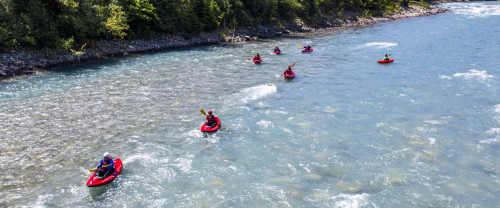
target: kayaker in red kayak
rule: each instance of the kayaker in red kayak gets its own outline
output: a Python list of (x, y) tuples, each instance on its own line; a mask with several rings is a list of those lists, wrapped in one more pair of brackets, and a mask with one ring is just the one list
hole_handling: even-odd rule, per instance
[(253, 61), (262, 61), (260, 56), (258, 52), (257, 54), (253, 59)]
[(207, 123), (206, 121), (205, 126), (211, 127), (211, 128), (215, 127), (218, 124), (217, 119), (218, 121), (217, 117), (212, 114), (212, 111), (209, 111), (207, 117), (206, 115)]
[(95, 171), (96, 176), (101, 178), (105, 178), (110, 175), (115, 171), (115, 168), (113, 160), (110, 158), (110, 154), (107, 152), (102, 156), (104, 157), (100, 162)]
[(276, 45), (274, 49), (274, 52), (281, 52), (277, 45)]
[(310, 51), (312, 47), (309, 45), (308, 44), (305, 48), (305, 50), (309, 51), (309, 49)]
[(288, 69), (284, 71), (284, 73), (282, 74), (287, 75), (288, 74), (289, 75), (293, 75), (294, 73), (291, 68), (291, 66), (288, 66)]

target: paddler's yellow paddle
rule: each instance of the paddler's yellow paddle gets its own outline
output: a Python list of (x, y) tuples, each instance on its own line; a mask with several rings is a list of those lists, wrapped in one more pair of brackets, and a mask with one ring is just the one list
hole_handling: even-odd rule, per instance
[[(295, 65), (295, 61), (292, 65), (289, 66), (292, 67)], [(282, 73), (278, 78), (280, 78), (284, 75)]]
[[(298, 46), (301, 48), (304, 46), (300, 45)], [(310, 45), (313, 46), (317, 46), (315, 45)]]
[[(208, 114), (202, 109), (200, 109), (200, 111), (202, 114), (206, 116)], [(221, 126), (222, 129), (226, 130), (229, 128), (223, 127)]]
[(93, 173), (94, 171), (95, 173), (95, 169), (89, 169), (88, 171)]

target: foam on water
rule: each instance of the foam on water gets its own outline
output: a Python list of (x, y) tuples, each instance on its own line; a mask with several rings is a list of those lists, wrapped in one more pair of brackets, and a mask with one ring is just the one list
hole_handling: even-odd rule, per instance
[(444, 122), (436, 120), (425, 120), (427, 121), (423, 121), (426, 123), (436, 125), (440, 125), (444, 123)]
[(495, 137), (495, 138), (488, 139), (479, 141), (480, 143), (489, 144), (498, 143), (500, 140), (500, 138), (499, 137)]
[(124, 165), (127, 164), (132, 163), (136, 161), (147, 161), (155, 159), (151, 156), (144, 154), (136, 154), (138, 155), (134, 155), (128, 156), (126, 159), (122, 160), (122, 161)]
[(458, 77), (466, 79), (474, 79), (485, 80), (493, 78), (495, 76), (487, 74), (487, 72), (485, 71), (481, 71), (474, 69), (471, 70), (468, 71), (470, 72), (462, 73), (457, 73), (453, 74), (454, 77)]
[(369, 200), (370, 195), (366, 193), (356, 194), (349, 194), (341, 193), (330, 197), (330, 190), (316, 190), (313, 195), (306, 198), (307, 201), (317, 201), (321, 198), (325, 198), (324, 203), (319, 204), (324, 207), (347, 208), (357, 208), (364, 207), (369, 205), (372, 207), (378, 207)]
[(333, 207), (338, 208), (359, 208), (364, 207), (368, 205), (370, 205), (374, 207), (378, 207), (377, 206), (369, 201), (369, 197), (370, 195), (366, 193), (356, 194), (348, 194), (342, 193), (337, 195), (329, 197), (329, 201), (331, 201), (328, 206), (334, 205), (333, 206)]
[(491, 128), (490, 130), (486, 131), (486, 133), (491, 134), (500, 134), (500, 128)]
[(360, 46), (362, 48), (372, 47), (381, 48), (386, 48), (395, 46), (399, 45), (397, 43), (387, 42), (369, 42), (371, 43), (367, 43)]
[(39, 208), (43, 208), (47, 207), (45, 205), (46, 201), (47, 201), (53, 198), (55, 196), (52, 194), (45, 194), (38, 196), (34, 204), (30, 205), (30, 207)]
[[(189, 131), (182, 134), (182, 137), (189, 138), (198, 138), (202, 137), (202, 131), (201, 133), (200, 129), (194, 129), (193, 129)], [(201, 125), (204, 125), (202, 124), (200, 124), (200, 127), (201, 129)]]
[(180, 157), (176, 159), (175, 160), (173, 165), (179, 168), (179, 170), (180, 170), (186, 173), (191, 171), (194, 155), (188, 155), (190, 154), (186, 155), (184, 156), (186, 157)]
[(261, 126), (265, 128), (274, 126), (272, 122), (270, 121), (265, 120), (261, 120), (257, 122), (257, 125)]
[(500, 104), (498, 104), (494, 106), (494, 112), (498, 114), (500, 117)]
[[(495, 136), (497, 137), (484, 140), (481, 140), (480, 143), (488, 144), (497, 143), (500, 141), (500, 128), (498, 127), (492, 127), (494, 128), (490, 128), (488, 131), (484, 132), (489, 135), (497, 135)], [(496, 119), (498, 124), (500, 124), (500, 104), (498, 104), (493, 107), (493, 111), (495, 114), (495, 119)]]
[(428, 137), (429, 141), (429, 144), (434, 145), (436, 140), (436, 139), (432, 137)]
[(499, 16), (500, 14), (500, 5), (496, 4), (487, 4), (469, 3), (465, 4), (455, 3), (449, 3), (451, 4), (446, 4), (446, 7), (453, 11), (454, 13), (462, 15), (466, 15), (469, 18), (482, 18), (492, 16)]
[(277, 92), (277, 88), (276, 85), (272, 84), (265, 84), (257, 86), (243, 89), (236, 96), (236, 98), (241, 100), (243, 103), (247, 103), (256, 100), (260, 99), (269, 95)]
[(453, 79), (449, 76), (443, 75), (439, 75), (440, 80), (441, 79), (446, 79), (448, 80)]

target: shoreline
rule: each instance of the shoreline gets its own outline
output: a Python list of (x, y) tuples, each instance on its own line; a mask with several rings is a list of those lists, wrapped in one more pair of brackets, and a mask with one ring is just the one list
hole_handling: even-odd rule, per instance
[(0, 54), (0, 81), (16, 76), (35, 74), (40, 71), (62, 66), (93, 61), (101, 60), (109, 58), (163, 51), (179, 48), (218, 44), (223, 45), (239, 42), (257, 40), (261, 38), (268, 39), (279, 37), (286, 35), (295, 36), (304, 35), (314, 33), (322, 33), (345, 29), (357, 26), (365, 26), (388, 21), (392, 21), (405, 18), (434, 15), (448, 11), (436, 5), (430, 5), (430, 9), (423, 6), (411, 5), (407, 8), (403, 8), (393, 14), (381, 17), (359, 17), (353, 14), (345, 16), (343, 22), (339, 18), (327, 19), (313, 27), (307, 26), (301, 23), (291, 24), (280, 26), (275, 25), (267, 26), (260, 26), (248, 28), (240, 28), (230, 34), (225, 38), (221, 36), (221, 30), (210, 32), (205, 32), (190, 38), (185, 38), (179, 35), (161, 35), (149, 40), (104, 40), (92, 42), (93, 48), (84, 49), (83, 54), (75, 55), (69, 51), (62, 52), (55, 49), (35, 49), (28, 50), (24, 49), (16, 50), (11, 50)]

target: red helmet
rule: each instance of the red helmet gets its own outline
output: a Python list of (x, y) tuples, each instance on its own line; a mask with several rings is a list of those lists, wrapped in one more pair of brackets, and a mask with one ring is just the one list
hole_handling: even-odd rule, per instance
[(211, 115), (212, 113), (212, 111), (210, 111), (207, 113)]

